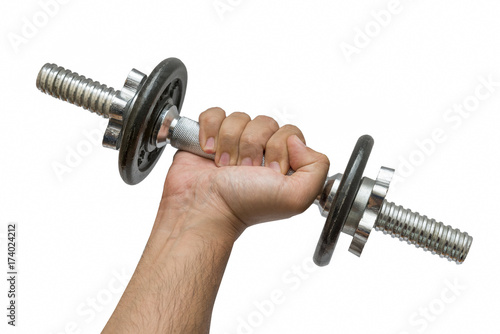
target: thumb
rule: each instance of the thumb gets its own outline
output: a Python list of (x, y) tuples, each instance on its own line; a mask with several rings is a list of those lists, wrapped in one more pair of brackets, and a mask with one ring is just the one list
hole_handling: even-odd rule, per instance
[(323, 188), (330, 165), (329, 160), (325, 155), (315, 151), (304, 144), (296, 135), (292, 135), (287, 140), (287, 145), (289, 156), (290, 167), (296, 172), (287, 178), (287, 188), (290, 186), (288, 194), (293, 194), (289, 199), (294, 202), (289, 205), (299, 206), (304, 210), (308, 208)]

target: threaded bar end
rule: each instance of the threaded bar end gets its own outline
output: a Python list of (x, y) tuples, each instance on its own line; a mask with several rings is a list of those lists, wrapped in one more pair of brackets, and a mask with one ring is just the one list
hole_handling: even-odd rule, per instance
[(101, 116), (108, 118), (112, 102), (118, 92), (112, 88), (86, 77), (56, 65), (47, 63), (42, 67), (37, 77), (36, 85), (39, 90), (54, 97), (91, 111), (96, 113)]
[(402, 241), (406, 241), (410, 244), (414, 244), (418, 248), (422, 248), (456, 263), (459, 264), (465, 260), (471, 245), (473, 238), (466, 233), (437, 221), (390, 202), (384, 201), (375, 225), (375, 229), (384, 233), (398, 238)]

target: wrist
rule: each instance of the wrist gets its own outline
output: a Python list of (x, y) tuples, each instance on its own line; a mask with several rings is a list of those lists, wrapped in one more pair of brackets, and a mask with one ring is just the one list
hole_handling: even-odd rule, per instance
[(177, 199), (167, 198), (163, 198), (161, 202), (153, 228), (152, 234), (161, 234), (163, 238), (174, 239), (178, 238), (208, 242), (215, 242), (228, 245), (232, 245), (243, 231), (245, 226), (241, 221), (232, 215), (220, 210), (216, 205), (209, 207), (205, 205), (191, 206), (189, 201), (182, 201), (182, 203)]

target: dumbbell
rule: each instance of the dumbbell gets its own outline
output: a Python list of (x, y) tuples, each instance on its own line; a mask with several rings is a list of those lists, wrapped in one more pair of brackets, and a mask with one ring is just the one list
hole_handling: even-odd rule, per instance
[[(45, 93), (89, 110), (109, 120), (103, 139), (103, 146), (119, 151), (119, 172), (124, 182), (131, 185), (138, 184), (150, 173), (167, 145), (213, 160), (215, 155), (204, 153), (199, 142), (199, 123), (180, 115), (187, 84), (187, 71), (185, 65), (177, 58), (168, 58), (159, 63), (149, 76), (133, 68), (129, 74), (122, 89), (118, 91), (55, 64), (45, 64), (38, 73), (36, 84), (38, 89)], [(341, 232), (353, 237), (348, 251), (360, 257), (373, 228), (459, 264), (465, 260), (473, 239), (467, 233), (385, 200), (394, 170), (386, 167), (381, 168), (375, 180), (362, 176), (374, 143), (373, 138), (365, 134), (358, 139), (344, 173), (327, 177), (322, 190), (315, 201), (326, 221), (313, 257), (315, 263), (321, 267), (329, 264)]]

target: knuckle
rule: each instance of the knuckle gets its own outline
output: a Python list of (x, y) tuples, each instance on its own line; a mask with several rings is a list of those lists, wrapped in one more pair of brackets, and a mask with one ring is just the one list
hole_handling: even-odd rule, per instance
[(262, 146), (262, 145), (259, 138), (253, 134), (245, 133), (241, 136), (240, 141), (240, 145), (243, 146)]
[(287, 124), (283, 126), (282, 129), (288, 131), (288, 132), (301, 133), (301, 130), (296, 126), (291, 124)]
[(235, 117), (247, 120), (247, 121), (251, 121), (249, 120), (251, 119), (249, 115), (243, 112), (234, 112), (230, 114), (229, 117)]
[(279, 130), (279, 126), (276, 120), (268, 116), (262, 115), (258, 115), (254, 120), (264, 124), (275, 131)]
[(200, 114), (199, 119), (200, 122), (208, 121), (223, 117), (225, 117), (225, 111), (222, 109), (218, 107), (214, 107), (206, 110)]
[(208, 109), (213, 111), (215, 112), (224, 113), (225, 115), (225, 112), (222, 108), (218, 107), (211, 107), (213, 108)]
[(200, 124), (211, 129), (220, 126), (220, 120), (214, 117), (206, 117), (204, 120), (200, 119)]
[(209, 109), (205, 112), (213, 113), (219, 115), (224, 115), (225, 117), (225, 112), (222, 108), (218, 107), (214, 107)]

